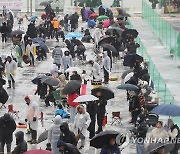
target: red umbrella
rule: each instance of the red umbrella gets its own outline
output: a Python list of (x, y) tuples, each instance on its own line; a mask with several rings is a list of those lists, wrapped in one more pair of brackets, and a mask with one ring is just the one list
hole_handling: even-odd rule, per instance
[(36, 150), (30, 150), (22, 154), (54, 154), (50, 151), (38, 149), (34, 149)]
[(91, 18), (96, 19), (99, 15), (95, 13), (93, 13), (88, 17)]

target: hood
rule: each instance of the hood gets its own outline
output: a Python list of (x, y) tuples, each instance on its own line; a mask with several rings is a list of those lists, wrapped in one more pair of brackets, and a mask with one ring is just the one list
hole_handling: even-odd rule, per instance
[(54, 124), (56, 125), (60, 125), (62, 123), (62, 119), (60, 115), (57, 115), (54, 120)]
[(64, 74), (62, 74), (59, 76), (59, 80), (62, 82), (65, 82), (66, 78)]
[(15, 135), (16, 139), (16, 144), (18, 144), (24, 141), (24, 133), (22, 131), (18, 131)]
[(54, 16), (53, 21), (57, 21), (57, 18), (55, 17)]
[(66, 145), (66, 143), (61, 140), (58, 140), (57, 145), (57, 147), (63, 146), (64, 148)]
[(69, 127), (67, 122), (63, 122), (60, 127), (61, 131), (61, 132), (67, 134), (65, 133), (69, 133)]
[(53, 64), (51, 69), (58, 70), (58, 66), (55, 64)]

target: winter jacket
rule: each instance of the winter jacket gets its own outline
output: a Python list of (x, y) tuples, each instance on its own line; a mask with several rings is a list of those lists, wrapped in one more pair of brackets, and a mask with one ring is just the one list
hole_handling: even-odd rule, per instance
[(139, 126), (137, 128), (137, 135), (136, 133), (137, 138), (144, 139), (145, 139), (147, 132), (147, 124), (145, 122), (141, 122)]
[(64, 88), (67, 83), (66, 78), (64, 74), (61, 74), (59, 77), (60, 82), (59, 83), (56, 90), (59, 90), (60, 92), (60, 97), (63, 98), (67, 98), (67, 95), (63, 94), (63, 92), (62, 92)]
[(64, 72), (70, 67), (72, 67), (72, 56), (71, 55), (67, 56), (64, 55), (62, 58), (62, 65), (64, 68)]
[(78, 74), (74, 74), (70, 76), (70, 80), (73, 80), (82, 81), (81, 76)]
[(15, 74), (17, 66), (16, 67), (16, 63), (13, 59), (11, 62), (7, 61), (5, 65), (6, 74), (9, 81), (10, 79), (11, 81), (11, 77), (13, 77), (14, 78), (16, 74)]
[(72, 93), (74, 94), (68, 94), (68, 105), (74, 107), (76, 107), (80, 104), (77, 102), (73, 102), (78, 96), (78, 94), (76, 93)]
[(11, 143), (13, 140), (13, 133), (16, 129), (16, 124), (13, 118), (9, 117), (9, 118), (6, 122), (3, 118), (2, 116), (0, 119), (0, 142)]
[(120, 150), (117, 145), (105, 145), (101, 150), (100, 154), (120, 154)]
[(92, 75), (93, 75), (95, 79), (100, 80), (101, 76), (100, 75), (100, 65), (96, 62), (94, 62), (93, 66)]
[(24, 133), (21, 131), (20, 131), (15, 134), (16, 138), (16, 145), (17, 145), (12, 152), (12, 154), (22, 154), (27, 151), (27, 143), (24, 139)]
[(32, 39), (37, 37), (37, 30), (34, 24), (30, 23), (28, 26), (28, 28), (26, 34)]
[(26, 54), (29, 58), (30, 60), (31, 56), (30, 57), (31, 54), (34, 55), (36, 54), (36, 49), (35, 45), (31, 44), (33, 45), (28, 44), (26, 48)]
[(3, 88), (1, 88), (0, 91), (0, 103), (5, 104), (7, 101), (9, 97), (9, 96), (5, 89)]
[(51, 70), (50, 68), (50, 73), (52, 76), (56, 76), (56, 78), (59, 74), (58, 67), (56, 64), (53, 64)]
[(62, 122), (62, 119), (60, 115), (57, 115), (54, 120), (54, 124), (48, 131), (48, 142), (51, 143), (51, 146), (53, 154), (59, 154), (59, 149), (57, 147), (57, 143), (61, 134), (60, 126)]
[(99, 100), (97, 102), (98, 106), (97, 104), (97, 113), (100, 113), (105, 114), (106, 110), (107, 100), (106, 101), (103, 97), (99, 97)]
[[(39, 111), (39, 107), (38, 103), (32, 101), (32, 98), (29, 99), (31, 99), (30, 103), (28, 107), (27, 114), (27, 118), (29, 125), (30, 123), (30, 128), (33, 130), (37, 130), (38, 126)], [(36, 117), (36, 121), (33, 121), (33, 118)]]
[(110, 72), (111, 65), (111, 61), (108, 55), (107, 56), (107, 52), (105, 50), (104, 55), (103, 66), (106, 71), (109, 72)]
[(162, 128), (155, 128), (151, 131), (150, 136), (151, 140), (152, 138), (152, 142), (156, 142), (166, 140), (166, 142), (168, 138), (169, 140), (169, 136), (167, 132)]
[(52, 24), (54, 28), (55, 29), (59, 29), (60, 28), (60, 24), (58, 20), (56, 19), (58, 18), (54, 18), (51, 23), (52, 23)]
[(168, 132), (168, 134), (170, 138), (170, 140), (173, 139), (177, 138), (177, 140), (180, 136), (180, 132), (179, 127), (175, 124), (173, 124)]
[(77, 113), (75, 117), (74, 124), (74, 131), (77, 136), (78, 134), (78, 130), (80, 130), (83, 135), (86, 136), (87, 132), (86, 134), (87, 131), (87, 127), (88, 128), (91, 122), (91, 121), (89, 113), (86, 112), (82, 114)]
[(63, 146), (64, 148), (64, 149), (63, 153), (66, 154), (81, 154), (75, 145), (68, 143), (66, 143), (61, 140), (59, 140), (57, 144), (57, 147)]
[(60, 129), (62, 133), (63, 134), (61, 134), (59, 139), (66, 143), (70, 143), (76, 146), (77, 145), (77, 141), (75, 135), (72, 131), (69, 130), (69, 127), (67, 122), (63, 122), (60, 127)]
[(56, 64), (61, 64), (61, 60), (63, 55), (62, 51), (60, 47), (55, 47), (55, 48), (52, 53), (52, 58), (54, 59), (53, 63)]

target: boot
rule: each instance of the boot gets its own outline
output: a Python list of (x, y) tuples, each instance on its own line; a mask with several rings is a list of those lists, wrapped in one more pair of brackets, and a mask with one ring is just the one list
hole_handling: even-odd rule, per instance
[(12, 82), (12, 86), (14, 90), (15, 88), (15, 82)]
[(11, 81), (8, 81), (8, 85), (10, 85), (6, 88), (9, 89), (11, 88)]

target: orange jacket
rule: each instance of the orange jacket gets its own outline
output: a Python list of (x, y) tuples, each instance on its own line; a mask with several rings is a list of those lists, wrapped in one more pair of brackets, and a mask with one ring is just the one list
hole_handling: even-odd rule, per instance
[(55, 18), (50, 22), (53, 24), (54, 29), (59, 29), (60, 28), (60, 24), (58, 20)]

